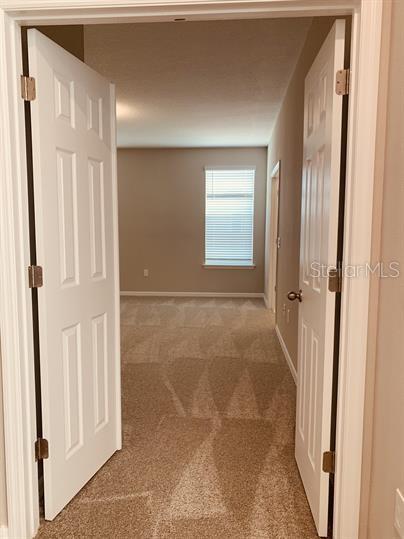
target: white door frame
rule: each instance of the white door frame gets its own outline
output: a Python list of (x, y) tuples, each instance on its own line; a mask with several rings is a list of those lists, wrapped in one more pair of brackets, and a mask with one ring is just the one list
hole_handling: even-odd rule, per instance
[[(2, 354), (8, 518), (8, 534), (10, 538), (33, 537), (39, 524), (37, 485), (37, 471), (33, 456), (33, 444), (36, 436), (35, 415), (31, 295), (27, 285), (27, 267), (29, 263), (29, 248), (26, 177), (24, 109), (20, 95), (21, 51), (19, 25), (24, 24), (74, 24), (172, 20), (179, 16), (185, 16), (190, 20), (337, 15), (353, 14), (351, 67), (352, 71), (348, 131), (344, 247), (345, 264), (364, 264), (370, 260), (371, 244), (373, 191), (376, 148), (376, 129), (379, 82), (383, 0), (240, 0), (233, 2), (214, 0), (81, 0), (0, 0), (0, 76), (3, 83), (0, 88), (0, 145), (2, 153), (0, 163), (0, 331), (2, 342)], [(343, 283), (341, 322), (334, 515), (334, 537), (341, 539), (354, 539), (358, 537), (362, 458), (364, 399), (369, 297), (369, 277), (348, 278), (344, 276)]]
[[(267, 198), (266, 217), (268, 221), (268, 234), (266, 238), (266, 249), (267, 253), (266, 260), (267, 267), (265, 273), (266, 279), (265, 288), (267, 292), (265, 299), (268, 307), (275, 315), (276, 311), (276, 301), (277, 267), (279, 227), (279, 199), (280, 177), (280, 162), (278, 160), (267, 180)], [(276, 197), (273, 196), (275, 192)]]

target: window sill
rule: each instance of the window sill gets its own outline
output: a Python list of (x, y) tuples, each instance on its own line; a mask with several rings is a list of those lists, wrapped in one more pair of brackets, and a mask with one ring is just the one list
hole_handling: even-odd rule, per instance
[(220, 269), (235, 270), (233, 269), (240, 270), (253, 270), (257, 267), (254, 263), (246, 265), (234, 264), (218, 264), (206, 263), (206, 262), (201, 265), (205, 269)]

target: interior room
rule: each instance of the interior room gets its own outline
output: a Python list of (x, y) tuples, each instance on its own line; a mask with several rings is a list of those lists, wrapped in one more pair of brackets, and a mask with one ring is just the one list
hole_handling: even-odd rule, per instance
[[(38, 537), (259, 537), (312, 538), (318, 535), (295, 459), (295, 429), (299, 302), (286, 299), (299, 283), (305, 78), (335, 22), (335, 17), (301, 18), (147, 23), (41, 27), (37, 29), (115, 85), (116, 107), (122, 406), (123, 445), (52, 521), (42, 519)], [(271, 222), (273, 172), (276, 171), (278, 204), (275, 236)]]

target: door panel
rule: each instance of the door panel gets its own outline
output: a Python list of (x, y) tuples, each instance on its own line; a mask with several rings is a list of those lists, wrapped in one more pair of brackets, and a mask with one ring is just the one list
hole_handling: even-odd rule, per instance
[(44, 267), (44, 285), (38, 291), (40, 358), (41, 368), (43, 435), (49, 442), (49, 457), (44, 463), (45, 518), (52, 519), (121, 445), (120, 397), (119, 304), (115, 138), (115, 99), (113, 86), (94, 71), (33, 28), (28, 33), (30, 75), (36, 78), (37, 97), (31, 104), (33, 149), (35, 216), (38, 264)]
[(328, 523), (329, 475), (322, 471), (322, 453), (330, 449), (331, 409), (334, 342), (335, 294), (328, 291), (328, 280), (323, 270), (336, 265), (337, 251), (342, 113), (342, 97), (335, 93), (334, 83), (336, 71), (344, 68), (345, 21), (337, 20), (317, 56), (305, 80), (304, 119), (304, 150), (302, 184), (300, 274), (300, 287), (303, 296), (299, 308), (298, 373), (295, 455), (319, 535), (326, 536)]

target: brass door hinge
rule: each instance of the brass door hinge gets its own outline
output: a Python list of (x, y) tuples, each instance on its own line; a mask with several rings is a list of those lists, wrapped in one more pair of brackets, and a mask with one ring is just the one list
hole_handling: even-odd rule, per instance
[(36, 96), (36, 87), (35, 78), (22, 75), (21, 76), (21, 97), (26, 101), (31, 101), (35, 100)]
[(35, 443), (35, 460), (37, 461), (41, 460), (48, 459), (49, 455), (49, 447), (48, 440), (47, 440), (43, 438), (38, 438)]
[(335, 452), (333, 451), (327, 451), (323, 453), (323, 459), (322, 470), (327, 473), (334, 474), (335, 472)]
[(336, 268), (331, 268), (328, 272), (328, 288), (330, 292), (341, 292), (342, 287), (342, 283), (341, 270), (340, 270)]
[(41, 266), (38, 266), (32, 265), (28, 267), (28, 278), (29, 288), (38, 288), (43, 286), (43, 271)]
[(344, 96), (349, 94), (349, 86), (350, 70), (348, 69), (341, 69), (343, 70), (338, 70), (336, 73), (335, 88), (336, 94)]

